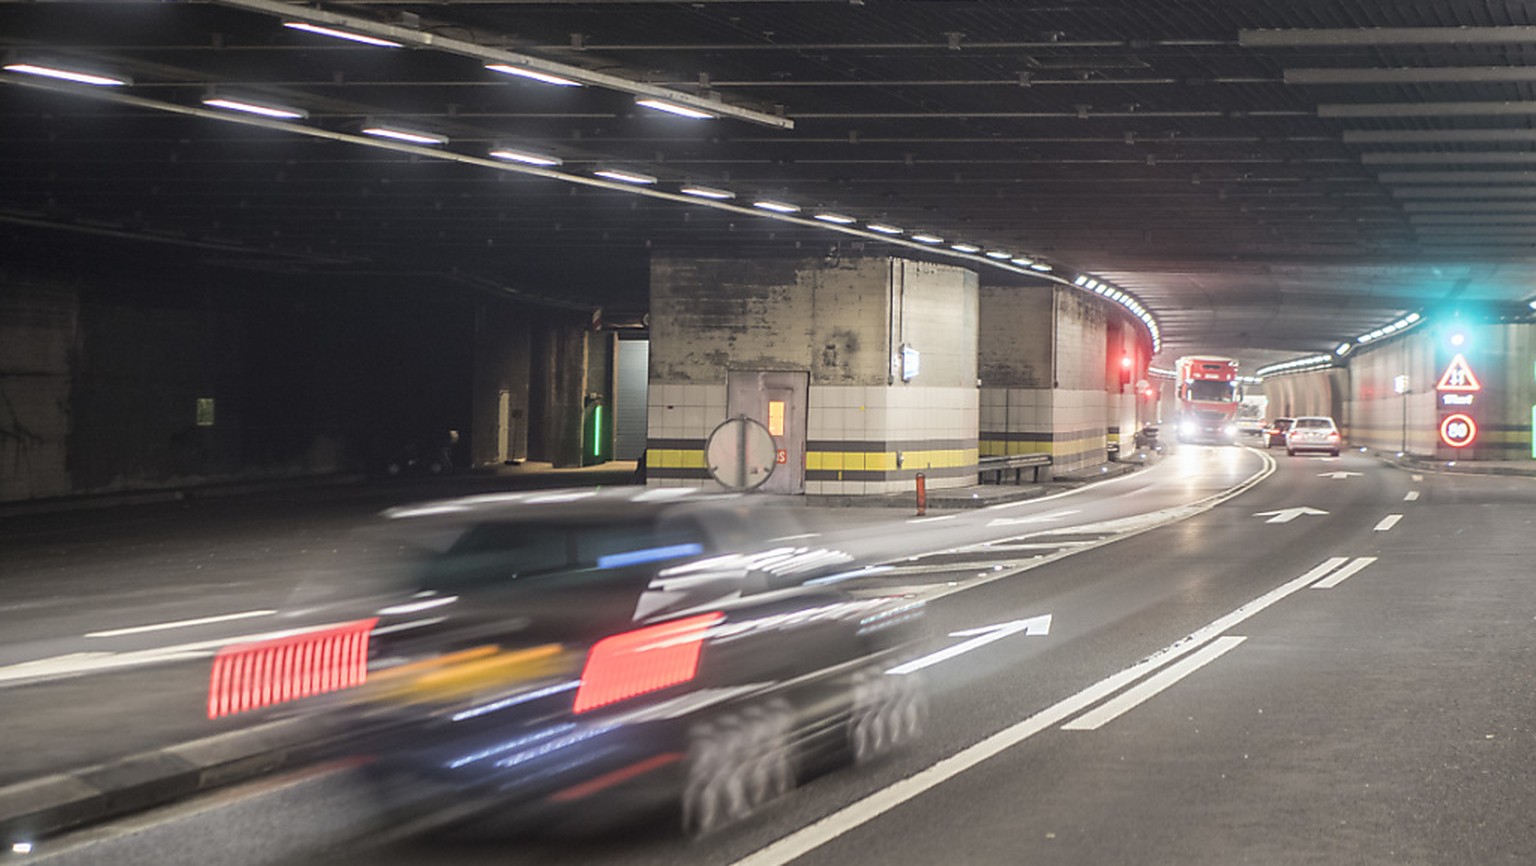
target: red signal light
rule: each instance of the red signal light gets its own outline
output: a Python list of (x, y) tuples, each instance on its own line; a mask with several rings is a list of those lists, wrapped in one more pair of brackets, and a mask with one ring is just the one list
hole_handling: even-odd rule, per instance
[(709, 627), (725, 618), (722, 612), (712, 612), (658, 624), (604, 638), (596, 643), (589, 652), (574, 703), (573, 712), (579, 713), (691, 680), (696, 674), (703, 641)]

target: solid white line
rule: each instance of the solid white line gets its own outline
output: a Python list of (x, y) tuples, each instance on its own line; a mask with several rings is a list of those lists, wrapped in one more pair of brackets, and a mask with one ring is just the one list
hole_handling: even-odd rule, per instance
[(86, 633), (84, 636), (88, 638), (102, 638), (180, 628), (250, 618), (275, 615), (277, 610), (252, 610), (242, 612), (177, 621), (159, 623)]
[(1154, 670), (1196, 650), (1229, 629), (1301, 589), (1346, 561), (1347, 557), (1332, 557), (1302, 575), (1250, 602), (1128, 668), (1110, 676), (1061, 701), (946, 758), (909, 777), (869, 795), (737, 861), (731, 866), (782, 866), (864, 824), (1090, 706)]
[(1240, 636), (1221, 636), (1188, 658), (1148, 679), (1095, 709), (1062, 726), (1062, 730), (1095, 730), (1143, 703), (1242, 643), (1247, 638)]
[(914, 524), (957, 519), (961, 514), (950, 514), (937, 516), (909, 519), (905, 522)]
[(1387, 531), (1393, 528), (1402, 518), (1403, 514), (1389, 514), (1384, 518), (1374, 527), (1374, 531)]
[(1420, 492), (1416, 490), (1409, 491), (1405, 494), (1404, 501), (1414, 501), (1419, 500)]
[(1377, 557), (1359, 557), (1335, 573), (1312, 585), (1312, 589), (1331, 589), (1376, 561)]

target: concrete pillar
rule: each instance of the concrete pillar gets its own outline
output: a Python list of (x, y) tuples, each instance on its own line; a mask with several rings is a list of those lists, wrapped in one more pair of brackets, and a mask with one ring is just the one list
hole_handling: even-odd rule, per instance
[(528, 413), (530, 357), (529, 349), (530, 315), (527, 311), (505, 304), (486, 304), (478, 308), (475, 323), (475, 348), (472, 405), (472, 430), (467, 432), (471, 464), (480, 466), (527, 458), (528, 454)]
[[(1116, 305), (1079, 290), (1054, 285), (1021, 288), (992, 286), (982, 288), (980, 352), (981, 399), (980, 451), (983, 456), (1051, 453), (1055, 472), (1062, 472), (1098, 465), (1107, 459), (1108, 436), (1124, 433), (1128, 444), (1136, 423), (1135, 380), (1144, 374), (1147, 355), (1146, 336)], [(1129, 386), (1120, 386), (1119, 359), (1124, 354), (1133, 358)]]
[[(648, 478), (657, 486), (710, 483), (703, 452), (710, 433), (734, 411), (750, 415), (748, 385), (757, 380), (793, 396), (796, 381), (806, 382), (805, 412), (786, 416), (804, 418), (804, 454), (781, 443), (781, 458), (803, 468), (803, 491), (812, 494), (884, 493), (908, 490), (920, 470), (933, 488), (974, 483), (976, 463), (976, 377), (977, 277), (967, 269), (879, 257), (846, 259), (734, 260), (655, 256), (652, 265), (651, 374), (648, 413)], [(795, 442), (794, 431), (785, 431), (784, 443)]]

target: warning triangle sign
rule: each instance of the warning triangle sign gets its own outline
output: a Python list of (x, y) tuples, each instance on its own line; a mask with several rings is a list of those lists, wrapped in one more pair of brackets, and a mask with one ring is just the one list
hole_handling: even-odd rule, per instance
[(1464, 392), (1473, 392), (1481, 390), (1481, 385), (1463, 355), (1458, 353), (1454, 357), (1437, 384), (1437, 391)]

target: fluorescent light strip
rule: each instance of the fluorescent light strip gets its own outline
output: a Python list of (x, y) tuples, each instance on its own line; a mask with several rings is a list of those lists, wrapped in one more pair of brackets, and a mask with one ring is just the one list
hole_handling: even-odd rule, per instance
[(838, 225), (849, 225), (857, 221), (853, 217), (833, 212), (822, 212), (814, 215), (814, 219)]
[(447, 136), (415, 130), (410, 130), (378, 125), (370, 125), (360, 131), (365, 134), (417, 144), (430, 145), (439, 145), (446, 144), (449, 140)]
[(511, 148), (499, 147), (489, 151), (489, 155), (496, 158), (532, 165), (549, 167), (563, 165), (563, 160), (559, 157)]
[(713, 119), (717, 116), (705, 111), (660, 99), (649, 97), (642, 97), (635, 100), (636, 104), (645, 107), (674, 115), (692, 119)]
[(1011, 259), (1011, 263), (1023, 267), (1027, 267), (1034, 264), (1033, 260), (1025, 257), (1016, 257)]
[(97, 86), (125, 86), (131, 84), (131, 80), (124, 77), (101, 74), (28, 63), (13, 63), (2, 67), (8, 71)]
[(284, 21), (283, 26), (292, 29), (355, 42), (380, 47), (402, 48), (403, 44), (398, 42), (349, 31), (341, 30), (301, 21)]
[(485, 65), (486, 69), (503, 74), (520, 77), (555, 86), (570, 87), (579, 87), (584, 86), (579, 82), (559, 76), (523, 67), (502, 63), (494, 63)]
[(257, 103), (226, 97), (210, 97), (202, 100), (203, 104), (213, 107), (243, 112), (268, 117), (282, 119), (302, 119), (308, 116), (307, 112), (300, 109)]
[(681, 187), (679, 191), (684, 194), (717, 201), (730, 200), (735, 198), (735, 193), (728, 190), (691, 184)]
[(1053, 266), (1045, 263), (1041, 263), (1037, 262), (1028, 266), (1032, 269), (1041, 272), (1050, 272), (1053, 270)]
[(926, 244), (937, 244), (942, 242), (943, 238), (934, 235), (922, 233), (915, 233), (910, 237), (914, 241)]
[(761, 209), (783, 214), (796, 213), (801, 209), (798, 206), (784, 202), (773, 200), (764, 199), (753, 202), (753, 206)]
[(1008, 252), (999, 250), (990, 250), (985, 253), (986, 257), (998, 260), (1007, 260), (1012, 258), (1012, 254)]
[(659, 180), (654, 176), (624, 169), (610, 168), (604, 168), (593, 171), (594, 175), (612, 180), (634, 184), (645, 185), (654, 184)]
[(964, 243), (959, 243), (951, 245), (950, 249), (963, 253), (973, 254), (981, 251), (981, 248), (972, 244)]
[(869, 230), (877, 233), (889, 235), (895, 235), (902, 234), (904, 230), (898, 227), (891, 225), (879, 223), (870, 223), (866, 226)]

